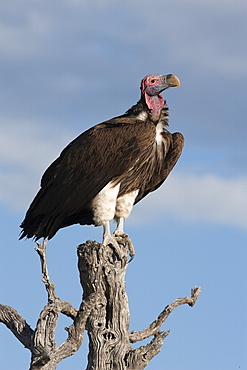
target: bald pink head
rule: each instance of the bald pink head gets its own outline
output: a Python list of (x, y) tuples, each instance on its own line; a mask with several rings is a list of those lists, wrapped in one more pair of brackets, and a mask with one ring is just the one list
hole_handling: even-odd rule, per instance
[(163, 109), (165, 102), (161, 94), (161, 92), (169, 87), (180, 86), (180, 82), (178, 78), (174, 75), (170, 74), (166, 75), (151, 74), (143, 78), (141, 82), (141, 93), (147, 105), (154, 120), (156, 120), (159, 118), (161, 110)]

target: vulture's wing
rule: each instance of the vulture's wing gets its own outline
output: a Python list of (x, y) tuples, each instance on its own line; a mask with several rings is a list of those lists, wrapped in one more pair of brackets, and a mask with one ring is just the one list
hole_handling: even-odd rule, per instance
[(178, 160), (181, 154), (184, 144), (184, 138), (181, 133), (177, 133), (171, 134), (166, 130), (164, 129), (162, 134), (164, 139), (167, 144), (167, 152), (164, 159), (163, 165), (161, 169), (157, 169), (152, 178), (149, 182), (145, 184), (144, 188), (140, 191), (135, 201), (135, 204), (145, 197), (149, 193), (159, 188), (166, 179)]
[(92, 199), (96, 196), (103, 187), (113, 179), (125, 173), (135, 162), (141, 152), (152, 145), (155, 137), (155, 128), (152, 123), (139, 121), (134, 118), (120, 118), (118, 117), (95, 126), (83, 133), (73, 141), (62, 151), (60, 156), (55, 160), (45, 172), (41, 181), (41, 188), (30, 207), (34, 216), (50, 212), (53, 210), (58, 214), (62, 213), (68, 216), (78, 212), (89, 204)]

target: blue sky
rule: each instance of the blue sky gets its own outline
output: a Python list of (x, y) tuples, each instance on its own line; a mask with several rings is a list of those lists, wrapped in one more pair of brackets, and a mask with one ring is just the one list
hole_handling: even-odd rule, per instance
[[(181, 80), (181, 89), (169, 89), (163, 93), (170, 109), (170, 131), (181, 131), (185, 137), (185, 146), (182, 156), (169, 178), (159, 190), (147, 197), (135, 207), (125, 227), (135, 245), (136, 257), (128, 268), (126, 279), (131, 316), (131, 330), (140, 330), (149, 325), (168, 304), (177, 298), (190, 294), (190, 289), (196, 285), (202, 286), (202, 294), (194, 307), (178, 307), (161, 329), (172, 331), (165, 340), (161, 353), (152, 360), (147, 368), (151, 370), (219, 370), (247, 369), (246, 275), (247, 196), (246, 96), (247, 70), (246, 64), (247, 4), (244, 0), (226, 1), (170, 0), (92, 1), (66, 0), (36, 2), (11, 0), (0, 4), (0, 152), (1, 168), (0, 191), (1, 239), (1, 303), (11, 305), (34, 327), (39, 314), (46, 302), (45, 289), (41, 281), (39, 261), (32, 241), (18, 241), (19, 226), (30, 203), (37, 191), (42, 173), (68, 143), (86, 129), (106, 119), (122, 114), (139, 99), (139, 85), (142, 78), (149, 73), (176, 74)], [(73, 226), (62, 230), (49, 242), (48, 259), (51, 280), (57, 285), (57, 294), (78, 308), (81, 292), (76, 264), (76, 246), (88, 239), (102, 240), (102, 228)], [(9, 370), (28, 368), (30, 354), (2, 324), (1, 328), (0, 367)], [(87, 343), (78, 352), (58, 365), (58, 369), (83, 369), (86, 365)], [(58, 344), (67, 337), (63, 327), (71, 325), (69, 320), (60, 318), (57, 336)]]

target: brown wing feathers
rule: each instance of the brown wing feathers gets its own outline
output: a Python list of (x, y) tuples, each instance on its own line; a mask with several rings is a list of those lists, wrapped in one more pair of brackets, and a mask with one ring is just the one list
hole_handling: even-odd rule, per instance
[[(149, 193), (156, 190), (161, 186), (172, 170), (179, 158), (181, 154), (184, 144), (184, 138), (182, 134), (178, 133), (171, 134), (166, 130), (164, 128), (164, 135), (166, 138), (168, 146), (169, 145), (167, 153), (163, 161), (163, 165), (160, 171), (156, 171), (149, 182), (145, 183), (141, 190), (140, 190), (136, 199), (135, 204), (139, 202), (142, 199)], [(169, 136), (169, 141), (168, 139)]]
[[(163, 128), (162, 137), (156, 141), (156, 135), (160, 135), (160, 127), (168, 125), (168, 109), (160, 93), (170, 86), (179, 86), (179, 79), (173, 75), (148, 75), (141, 81), (141, 100), (123, 115), (97, 125), (83, 133), (74, 140), (62, 151), (60, 155), (46, 170), (41, 180), (41, 188), (31, 204), (21, 225), (22, 231), (20, 239), (26, 236), (35, 238), (46, 237), (52, 238), (60, 228), (76, 223), (85, 224), (94, 224), (91, 202), (102, 189), (110, 182), (115, 186), (120, 183), (119, 197), (135, 190), (139, 190), (135, 203), (139, 202), (145, 196), (159, 187), (164, 181), (176, 163), (181, 153), (183, 145), (183, 136), (178, 133), (172, 134)], [(143, 118), (138, 121), (138, 116)]]
[(103, 187), (114, 178), (116, 183), (121, 181), (125, 176), (128, 169), (134, 165), (144, 148), (151, 145), (155, 135), (155, 129), (152, 124), (142, 123), (134, 118), (128, 118), (124, 118), (114, 119), (98, 125), (82, 134), (64, 149), (59, 158), (55, 160), (43, 175), (41, 183), (41, 188), (30, 206), (25, 218), (21, 226), (23, 230), (21, 238), (25, 236), (30, 237), (36, 234), (36, 238), (49, 236), (50, 238), (57, 232), (59, 228), (75, 223), (89, 224), (93, 223), (92, 218), (92, 214), (88, 206), (90, 202)]

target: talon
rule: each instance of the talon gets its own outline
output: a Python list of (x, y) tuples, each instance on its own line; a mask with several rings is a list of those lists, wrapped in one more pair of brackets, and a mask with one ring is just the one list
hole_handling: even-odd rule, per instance
[(128, 246), (130, 257), (129, 261), (128, 261), (129, 263), (134, 259), (135, 255), (135, 250), (132, 242), (130, 238), (127, 235), (126, 239)]
[(116, 232), (112, 235), (119, 241), (119, 243), (123, 242), (123, 240), (124, 238), (124, 242), (127, 244), (129, 252), (130, 258), (128, 262), (130, 262), (134, 259), (135, 255), (135, 250), (132, 242), (128, 235), (128, 234), (125, 233), (120, 231), (114, 231)]
[(106, 245), (104, 246), (111, 244), (112, 246), (115, 250), (120, 259), (121, 259), (125, 256), (124, 255), (121, 249), (118, 244), (117, 240), (115, 239), (114, 235), (109, 234), (104, 236), (103, 245)]
[(129, 235), (119, 230), (116, 230), (113, 235), (116, 237), (127, 238), (128, 236)]

